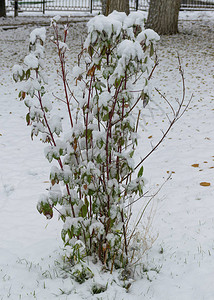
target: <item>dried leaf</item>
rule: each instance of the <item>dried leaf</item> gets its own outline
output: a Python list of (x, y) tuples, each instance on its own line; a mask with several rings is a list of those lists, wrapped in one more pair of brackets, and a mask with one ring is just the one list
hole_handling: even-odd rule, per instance
[(201, 182), (200, 185), (203, 186), (209, 186), (212, 185), (208, 182)]
[(74, 145), (73, 146), (75, 152), (77, 148), (77, 139), (75, 137), (74, 141)]
[(192, 164), (191, 166), (196, 168), (200, 166), (199, 165), (197, 162), (196, 164)]
[(26, 96), (26, 93), (22, 91), (21, 94), (20, 100), (24, 100)]
[(89, 76), (93, 76), (95, 71), (95, 67), (96, 68), (94, 64), (93, 66), (90, 70), (89, 68), (87, 75)]

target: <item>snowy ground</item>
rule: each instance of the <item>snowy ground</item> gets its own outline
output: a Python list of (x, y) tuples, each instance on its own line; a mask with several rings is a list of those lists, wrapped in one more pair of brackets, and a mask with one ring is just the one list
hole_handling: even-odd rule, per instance
[[(179, 26), (181, 34), (169, 37), (163, 36), (158, 47), (159, 65), (154, 77), (153, 84), (163, 92), (174, 105), (181, 94), (181, 88), (176, 55), (179, 53), (185, 72), (187, 100), (194, 94), (190, 108), (175, 126), (163, 144), (145, 163), (145, 177), (149, 180), (145, 189), (154, 191), (166, 180), (169, 172), (173, 171), (172, 179), (167, 182), (153, 202), (151, 235), (155, 240), (152, 247), (143, 258), (144, 268), (138, 270), (135, 275), (136, 280), (131, 286), (128, 293), (112, 280), (106, 292), (93, 296), (90, 292), (91, 281), (80, 286), (68, 277), (62, 276), (56, 261), (60, 261), (61, 245), (60, 232), (62, 224), (55, 219), (48, 221), (38, 214), (35, 207), (40, 193), (48, 186), (49, 166), (43, 155), (43, 145), (36, 139), (31, 143), (30, 130), (25, 124), (26, 109), (17, 97), (17, 87), (13, 82), (11, 75), (12, 66), (22, 61), (27, 52), (29, 34), (35, 27), (47, 24), (47, 18), (24, 18), (0, 20), (0, 151), (1, 155), (0, 174), (0, 299), (36, 299), (40, 300), (51, 299), (120, 299), (187, 300), (214, 300), (214, 287), (213, 283), (214, 273), (214, 189), (214, 136), (213, 127), (214, 105), (214, 30), (214, 19), (213, 12), (181, 12)], [(157, 108), (159, 104), (168, 113), (166, 105), (155, 92), (152, 106), (158, 109), (153, 117), (147, 108), (145, 112), (144, 125), (139, 158), (150, 148), (150, 142), (154, 145), (167, 123), (167, 117)], [(81, 44), (81, 39), (85, 31), (85, 23), (79, 22), (72, 25), (69, 46), (72, 52), (70, 60), (73, 64)], [(53, 49), (48, 45), (47, 52), (47, 72), (50, 77), (51, 91), (55, 91), (58, 83), (52, 69), (55, 63), (53, 57)], [(107, 274), (97, 274), (95, 280), (101, 283), (105, 282)], [(142, 204), (137, 202), (135, 209), (136, 213), (141, 208)], [(201, 186), (200, 182), (209, 182), (210, 186)], [(50, 36), (50, 29), (46, 27)]]

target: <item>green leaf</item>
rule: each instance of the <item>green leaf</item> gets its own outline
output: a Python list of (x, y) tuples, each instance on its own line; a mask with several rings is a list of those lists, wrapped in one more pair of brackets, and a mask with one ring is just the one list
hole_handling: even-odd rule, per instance
[(41, 86), (41, 90), (40, 91), (42, 97), (45, 93), (45, 89), (44, 86)]
[(90, 185), (91, 181), (92, 176), (91, 175), (87, 175), (87, 181)]
[(142, 177), (144, 169), (143, 166), (142, 166), (139, 171), (138, 173), (138, 177)]
[(90, 139), (92, 135), (92, 131), (93, 130), (89, 129), (87, 131), (87, 138)]
[(31, 77), (30, 76), (31, 73), (29, 68), (26, 72), (26, 78), (27, 80)]
[[(103, 162), (103, 161), (100, 154), (99, 153), (96, 159), (97, 163), (100, 164)], [(99, 146), (98, 145), (98, 147), (99, 147)], [(100, 148), (101, 148), (101, 147), (100, 146)]]
[(74, 235), (74, 228), (75, 227), (71, 226), (70, 231), (68, 228), (67, 232), (70, 239), (72, 239), (72, 238)]
[(121, 82), (122, 78), (116, 78), (115, 83), (114, 83), (116, 88), (118, 88)]
[(130, 154), (131, 159), (132, 158), (134, 154), (134, 149)]
[(81, 209), (81, 215), (83, 218), (86, 217), (88, 210), (86, 205), (84, 204)]
[(26, 116), (27, 127), (29, 124), (30, 126), (30, 116), (29, 112)]
[(150, 50), (150, 57), (152, 57), (154, 53), (154, 48), (153, 43), (151, 43)]
[(53, 216), (53, 210), (50, 204), (46, 202), (41, 202), (37, 205), (37, 209), (41, 215), (42, 212), (46, 217), (47, 219), (51, 219)]
[(89, 46), (88, 48), (88, 52), (91, 57), (93, 56), (94, 50), (92, 46)]
[(95, 191), (90, 189), (88, 191), (88, 195), (90, 196), (94, 195)]
[(65, 238), (67, 233), (66, 230), (62, 229), (61, 233), (61, 237), (63, 241), (64, 242), (65, 242)]
[(138, 186), (139, 196), (143, 195), (143, 193), (142, 186), (140, 185)]
[(102, 82), (100, 82), (100, 86), (104, 87), (105, 89), (106, 87), (106, 85)]
[(20, 81), (24, 80), (25, 76), (25, 74), (24, 69), (21, 77), (20, 75)]
[(105, 114), (107, 115), (104, 115), (102, 119), (104, 120), (102, 121), (108, 121), (109, 119), (109, 113)]
[(16, 82), (18, 82), (18, 78), (17, 74), (13, 74), (13, 80)]

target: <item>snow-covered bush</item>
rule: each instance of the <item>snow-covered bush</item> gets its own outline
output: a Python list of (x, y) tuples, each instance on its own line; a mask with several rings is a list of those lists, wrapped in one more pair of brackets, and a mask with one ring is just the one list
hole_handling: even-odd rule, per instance
[(77, 66), (73, 67), (72, 74), (69, 78), (66, 66), (66, 55), (70, 55), (66, 40), (69, 28), (65, 26), (62, 41), (59, 37), (58, 20), (54, 17), (51, 22), (54, 33), (53, 41), (58, 53), (61, 69), (62, 84), (64, 91), (64, 97), (63, 101), (67, 109), (67, 114), (63, 123), (60, 117), (52, 114), (52, 104), (44, 97), (45, 91), (45, 85), (47, 81), (43, 67), (45, 32), (44, 28), (34, 30), (30, 36), (30, 54), (25, 57), (24, 66), (14, 66), (13, 73), (14, 80), (27, 81), (20, 93), (20, 97), (29, 109), (26, 119), (28, 125), (32, 126), (32, 137), (39, 135), (44, 143), (50, 144), (45, 149), (46, 156), (50, 163), (55, 160), (58, 164), (58, 168), (55, 163), (51, 168), (50, 177), (51, 184), (48, 194), (42, 195), (37, 207), (39, 212), (44, 214), (48, 218), (52, 218), (54, 207), (58, 212), (60, 217), (64, 224), (61, 234), (66, 250), (66, 256), (72, 265), (82, 264), (83, 271), (77, 271), (84, 273), (87, 269), (84, 264), (84, 258), (90, 256), (100, 261), (106, 268), (112, 272), (113, 268), (126, 268), (132, 259), (134, 253), (138, 246), (129, 231), (130, 209), (130, 204), (143, 197), (144, 180), (142, 166), (136, 172), (136, 165), (134, 160), (138, 139), (138, 127), (140, 116), (149, 100), (149, 81), (156, 65), (153, 59), (155, 43), (159, 40), (159, 36), (153, 31), (149, 29), (144, 29), (144, 16), (139, 12), (132, 13), (128, 16), (124, 13), (114, 12), (107, 17), (99, 15), (91, 19), (88, 23), (88, 34)]

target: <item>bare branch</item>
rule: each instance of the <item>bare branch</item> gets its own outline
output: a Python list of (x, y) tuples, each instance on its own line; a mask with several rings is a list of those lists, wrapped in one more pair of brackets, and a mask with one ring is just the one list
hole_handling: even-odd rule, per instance
[[(191, 97), (187, 104), (186, 104), (184, 108), (183, 107), (184, 104), (185, 98), (185, 86), (184, 73), (181, 67), (179, 55), (178, 57), (179, 67), (179, 71), (181, 76), (182, 82), (182, 97), (180, 103), (179, 101), (179, 106), (177, 110), (177, 111), (174, 112), (174, 118), (171, 120), (169, 125), (165, 132), (164, 132), (162, 137), (156, 144), (149, 153), (147, 153), (143, 159), (141, 159), (139, 163), (134, 167), (133, 171), (132, 171), (120, 181), (122, 182), (128, 178), (146, 159), (156, 150), (166, 137), (175, 123), (177, 122), (187, 109), (192, 99), (192, 95)], [(182, 112), (182, 107), (183, 109), (183, 111)]]
[(167, 103), (171, 109), (172, 110), (174, 117), (175, 115), (175, 111), (173, 107), (165, 96), (156, 88), (155, 89), (159, 94)]
[(129, 239), (128, 246), (140, 222), (141, 221), (144, 214), (147, 208), (151, 202), (157, 195), (161, 190), (166, 183), (171, 177), (172, 173), (170, 173), (170, 174), (160, 187), (155, 193), (155, 195), (154, 193), (146, 204), (136, 224), (135, 225), (133, 230), (129, 238)]

